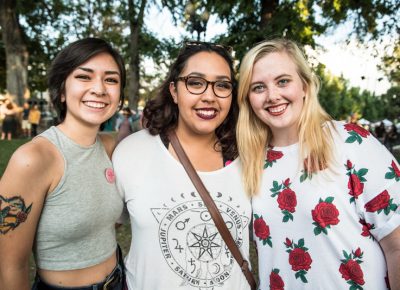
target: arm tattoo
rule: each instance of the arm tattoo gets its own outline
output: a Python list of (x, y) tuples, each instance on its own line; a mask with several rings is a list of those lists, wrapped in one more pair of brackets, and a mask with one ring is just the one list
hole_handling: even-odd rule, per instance
[(6, 198), (0, 195), (0, 234), (6, 234), (9, 230), (14, 230), (17, 226), (25, 221), (32, 208), (32, 203), (27, 207), (25, 206), (25, 202), (23, 198), (19, 196), (15, 196), (10, 198)]

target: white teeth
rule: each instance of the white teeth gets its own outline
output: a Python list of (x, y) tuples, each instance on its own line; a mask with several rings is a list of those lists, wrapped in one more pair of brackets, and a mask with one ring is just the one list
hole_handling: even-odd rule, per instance
[(287, 105), (288, 104), (284, 104), (279, 106), (273, 107), (269, 107), (268, 110), (272, 113), (279, 113), (285, 110)]
[(215, 111), (213, 110), (197, 110), (198, 113), (202, 115), (209, 116), (211, 116), (215, 114)]
[(94, 108), (103, 108), (107, 105), (105, 103), (101, 103), (97, 102), (85, 101), (87, 102), (84, 102), (86, 106), (88, 106)]

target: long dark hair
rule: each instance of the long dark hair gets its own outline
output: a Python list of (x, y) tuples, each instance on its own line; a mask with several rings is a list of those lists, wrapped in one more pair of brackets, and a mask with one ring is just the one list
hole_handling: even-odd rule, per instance
[(111, 55), (115, 61), (119, 69), (121, 77), (121, 81), (120, 102), (123, 103), (124, 97), (124, 89), (126, 82), (126, 74), (124, 62), (121, 56), (109, 43), (102, 39), (96, 38), (86, 38), (74, 42), (68, 45), (67, 47), (60, 51), (53, 61), (48, 74), (48, 80), (49, 92), (52, 103), (58, 114), (59, 122), (63, 122), (65, 118), (67, 109), (66, 103), (61, 101), (61, 97), (65, 92), (65, 82), (68, 76), (79, 66), (98, 54), (102, 53), (106, 53)]
[(233, 84), (232, 101), (230, 109), (226, 118), (221, 125), (217, 128), (215, 132), (225, 159), (234, 160), (238, 155), (235, 136), (236, 125), (238, 113), (237, 94), (237, 82), (235, 75), (233, 60), (227, 48), (221, 45), (209, 43), (202, 43), (198, 42), (194, 43), (189, 42), (181, 49), (176, 60), (172, 65), (166, 79), (159, 88), (157, 96), (147, 102), (143, 112), (143, 127), (148, 129), (151, 134), (165, 136), (169, 130), (175, 129), (178, 123), (179, 111), (178, 106), (174, 102), (171, 94), (169, 88), (171, 82), (175, 83), (185, 66), (189, 58), (198, 53), (203, 52), (214, 52), (223, 57), (229, 66), (231, 74), (230, 77)]

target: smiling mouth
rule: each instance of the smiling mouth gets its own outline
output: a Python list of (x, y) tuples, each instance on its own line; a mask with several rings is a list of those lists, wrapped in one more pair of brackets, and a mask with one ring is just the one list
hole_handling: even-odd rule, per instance
[(277, 116), (283, 114), (286, 109), (288, 105), (289, 104), (284, 104), (280, 105), (269, 107), (266, 109), (271, 115)]
[(196, 112), (197, 116), (198, 116), (203, 119), (208, 120), (215, 118), (217, 114), (217, 111), (214, 109), (197, 109)]
[(107, 106), (107, 104), (102, 102), (86, 101), (82, 102), (87, 106), (91, 108), (99, 109), (103, 108)]

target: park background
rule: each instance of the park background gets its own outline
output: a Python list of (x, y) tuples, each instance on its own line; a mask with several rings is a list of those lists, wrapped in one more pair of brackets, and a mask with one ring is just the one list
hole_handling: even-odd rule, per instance
[[(39, 104), (42, 114), (41, 130), (54, 123), (55, 113), (48, 99), (46, 74), (51, 61), (59, 50), (73, 41), (88, 36), (101, 37), (111, 42), (124, 56), (128, 73), (125, 105), (136, 111), (140, 111), (146, 101), (153, 96), (184, 41), (189, 39), (215, 42), (233, 47), (237, 66), (246, 51), (254, 44), (266, 38), (285, 37), (293, 39), (304, 45), (307, 55), (322, 83), (320, 98), (321, 104), (334, 119), (347, 120), (352, 116), (355, 121), (368, 121), (367, 125), (372, 126), (385, 119), (399, 125), (400, 114), (400, 13), (400, 0), (251, 0), (243, 1), (209, 0), (128, 0), (109, 1), (85, 0), (0, 0), (0, 102), (8, 97), (20, 107), (26, 101)], [(11, 141), (0, 141), (0, 178), (11, 155), (18, 147), (30, 139), (17, 138)], [(126, 254), (130, 241), (129, 225), (118, 228), (118, 239)], [(396, 159), (400, 160), (400, 153), (395, 151)], [(358, 61), (349, 56), (349, 51)]]

